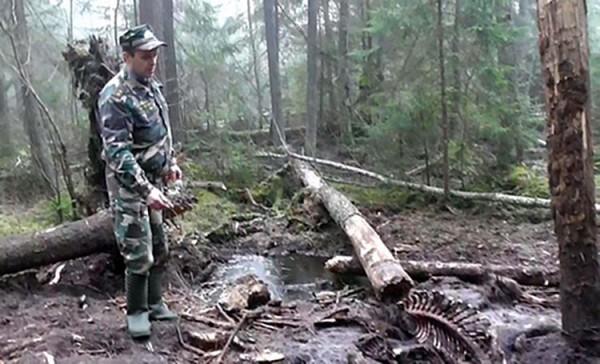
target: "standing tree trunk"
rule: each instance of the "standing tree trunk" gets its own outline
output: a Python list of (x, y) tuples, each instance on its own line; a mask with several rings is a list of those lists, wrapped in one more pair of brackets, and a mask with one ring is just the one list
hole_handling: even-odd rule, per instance
[(146, 0), (139, 3), (139, 9), (140, 23), (145, 23), (151, 26), (156, 36), (169, 45), (164, 50), (164, 54), (158, 58), (157, 71), (157, 77), (165, 86), (165, 97), (169, 106), (169, 115), (175, 140), (181, 141), (183, 136), (183, 130), (181, 116), (181, 106), (177, 73), (173, 23), (173, 0)]
[(353, 131), (351, 114), (349, 108), (350, 90), (348, 56), (348, 34), (349, 12), (349, 6), (348, 1), (340, 1), (338, 26), (339, 32), (338, 46), (339, 50), (338, 54), (339, 60), (337, 70), (338, 70), (340, 110), (340, 116), (337, 120), (341, 120), (341, 134), (343, 142), (348, 145), (353, 145)]
[(561, 284), (560, 292), (562, 321), (562, 328), (568, 342), (573, 349), (581, 347), (595, 355), (600, 355), (600, 306), (597, 301), (600, 296), (600, 269), (597, 255), (595, 213), (595, 190), (593, 174), (593, 147), (590, 124), (589, 73), (589, 52), (585, 0), (538, 0), (539, 51), (542, 63), (542, 71), (546, 86), (546, 96), (548, 119), (547, 125), (548, 165), (549, 183), (552, 196), (551, 206), (559, 248)]
[(247, 16), (248, 24), (252, 55), (254, 77), (255, 81), (255, 85), (257, 93), (257, 122), (255, 125), (261, 130), (263, 126), (263, 109), (262, 88), (259, 75), (259, 57), (257, 51), (256, 43), (252, 18), (252, 11), (251, 0), (247, 0)]
[(324, 48), (327, 52), (321, 59), (324, 77), (324, 90), (328, 96), (329, 106), (329, 111), (324, 113), (326, 121), (321, 120), (322, 124), (324, 121), (327, 125), (325, 128), (321, 123), (321, 129), (330, 132), (334, 130), (331, 126), (336, 124), (339, 116), (338, 113), (338, 107), (336, 93), (334, 86), (334, 77), (336, 65), (333, 58), (332, 58), (334, 43), (333, 37), (334, 33), (332, 29), (329, 0), (323, 0), (323, 12), (324, 34), (325, 44)]
[(29, 41), (28, 30), (25, 13), (25, 0), (14, 1), (14, 6), (16, 25), (16, 38), (18, 45), (19, 52), (16, 62), (21, 64), (25, 78), (20, 80), (21, 107), (26, 133), (29, 139), (33, 164), (37, 165), (43, 176), (47, 189), (48, 195), (57, 195), (58, 191), (56, 173), (54, 169), (49, 146), (47, 138), (44, 132), (44, 128), (38, 115), (36, 102), (27, 84), (29, 77), (30, 79), (29, 65), (26, 61), (29, 53)]
[(279, 68), (278, 18), (277, 7), (277, 0), (264, 0), (263, 4), (264, 12), (265, 31), (266, 35), (269, 76), (272, 112), (271, 133), (272, 141), (274, 145), (282, 145), (280, 138), (285, 143), (285, 131), (286, 123), (283, 117), (281, 87)]
[(165, 49), (164, 61), (166, 81), (166, 99), (169, 106), (169, 117), (172, 127), (174, 140), (183, 142), (184, 133), (183, 132), (183, 121), (181, 115), (181, 102), (179, 88), (177, 69), (177, 62), (175, 48), (174, 26), (173, 19), (173, 0), (165, 0), (163, 3), (163, 10), (162, 14), (163, 20), (163, 40), (169, 45)]
[(8, 84), (5, 80), (5, 76), (3, 72), (0, 71), (0, 129), (3, 133), (0, 133), (0, 155), (4, 156), (8, 156), (12, 155), (11, 128), (11, 119), (8, 104), (7, 92), (8, 88)]
[[(160, 39), (166, 42), (164, 39), (164, 22), (162, 17), (163, 9), (163, 0), (145, 0), (139, 2), (139, 14), (140, 24), (146, 24), (150, 25), (154, 34)], [(157, 77), (164, 85), (166, 78), (165, 68), (166, 56), (159, 56), (156, 72)], [(173, 44), (169, 44), (169, 48), (173, 48)], [(167, 94), (169, 91), (167, 88)]]
[(462, 5), (461, 0), (455, 0), (455, 7), (454, 26), (451, 43), (452, 81), (453, 84), (451, 92), (451, 108), (449, 126), (449, 132), (450, 138), (455, 137), (460, 139), (458, 154), (458, 171), (462, 189), (465, 190), (465, 175), (464, 170), (466, 154), (466, 149), (468, 144), (465, 124), (466, 118), (461, 122), (460, 114), (461, 108), (461, 95), (462, 89), (460, 55), (460, 40), (462, 21)]
[(444, 51), (443, 15), (442, 10), (442, 0), (437, 0), (437, 27), (439, 60), (440, 82), (440, 86), (442, 114), (443, 144), (443, 176), (444, 200), (448, 201), (449, 197), (449, 158), (448, 154), (449, 142), (449, 125), (446, 104), (445, 66)]
[(318, 0), (308, 0), (308, 30), (307, 53), (307, 101), (306, 124), (307, 126), (305, 138), (305, 151), (307, 155), (315, 157), (316, 153), (317, 131), (317, 41), (317, 22)]

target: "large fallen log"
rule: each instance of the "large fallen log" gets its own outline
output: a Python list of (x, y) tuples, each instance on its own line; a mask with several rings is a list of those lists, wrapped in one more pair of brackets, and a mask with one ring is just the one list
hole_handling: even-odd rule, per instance
[(34, 233), (0, 238), (0, 275), (8, 274), (16, 272), (102, 252), (106, 252), (116, 248), (112, 227), (112, 219), (108, 211), (104, 210), (84, 219), (68, 223), (52, 228)]
[[(5, 237), (0, 237), (0, 275), (7, 274), (94, 254), (111, 251), (116, 248), (112, 219), (109, 210), (105, 209), (84, 219), (64, 224), (38, 232)], [(197, 201), (193, 193), (182, 184), (178, 184), (165, 191), (165, 195), (172, 201), (173, 207), (163, 211), (165, 223), (172, 223), (176, 217), (193, 209)]]
[[(280, 158), (286, 158), (290, 157), (298, 160), (322, 165), (350, 172), (377, 180), (385, 184), (396, 186), (412, 190), (417, 190), (429, 194), (439, 196), (443, 196), (444, 192), (443, 188), (436, 187), (393, 179), (374, 172), (337, 162), (328, 160), (310, 157), (290, 152), (285, 155), (282, 154), (261, 152), (254, 155), (257, 157)], [(549, 208), (551, 203), (549, 199), (518, 196), (501, 193), (469, 192), (471, 191), (450, 190), (450, 196), (465, 200), (499, 202), (518, 206), (531, 207), (538, 207)], [(596, 213), (600, 212), (600, 204), (595, 204)]]
[(307, 188), (318, 196), (325, 206), (333, 220), (342, 228), (351, 241), (356, 255), (358, 256), (377, 297), (383, 301), (398, 301), (406, 297), (415, 284), (385, 245), (375, 230), (370, 226), (357, 209), (343, 194), (327, 185), (310, 167), (298, 160), (290, 160), (296, 174)]
[[(498, 265), (485, 265), (472, 263), (454, 262), (433, 262), (404, 260), (400, 260), (400, 264), (413, 279), (420, 282), (425, 281), (434, 276), (454, 276), (466, 282), (480, 284), (486, 281), (490, 275), (496, 275), (510, 278), (523, 285), (558, 287), (560, 280), (559, 270), (554, 270), (538, 268)], [(343, 274), (366, 275), (358, 259), (352, 256), (337, 256), (328, 260), (325, 264), (325, 268), (332, 273)]]

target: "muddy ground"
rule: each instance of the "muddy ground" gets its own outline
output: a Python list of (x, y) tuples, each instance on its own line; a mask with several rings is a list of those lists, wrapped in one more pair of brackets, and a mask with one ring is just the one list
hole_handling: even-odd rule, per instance
[[(215, 309), (211, 300), (226, 279), (222, 270), (233, 256), (321, 256), (310, 263), (292, 263), (287, 279), (299, 283), (293, 286), (301, 292), (296, 298), (283, 295), (281, 305), (272, 307), (286, 323), (266, 323), (250, 322), (242, 328), (222, 359), (224, 363), (253, 362), (240, 356), (269, 349), (284, 355), (286, 363), (348, 363), (358, 356), (357, 342), (368, 332), (364, 325), (351, 324), (318, 329), (309, 324), (326, 313), (343, 307), (365, 318), (374, 317), (376, 304), (365, 282), (336, 280), (319, 269), (324, 259), (334, 255), (351, 253), (350, 243), (336, 226), (326, 219), (313, 229), (307, 229), (305, 223), (273, 217), (257, 217), (251, 222), (227, 234), (174, 236), (167, 302), (182, 316), (180, 327), (183, 341), (188, 345), (194, 338), (194, 333), (221, 332), (228, 338), (240, 316), (228, 317)], [(190, 363), (215, 362), (219, 352), (203, 357), (182, 346), (177, 334), (177, 324), (156, 322), (150, 342), (135, 342), (128, 338), (125, 330), (122, 268), (108, 253), (67, 262), (57, 284), (49, 283), (55, 272), (47, 269), (26, 272), (1, 280), (0, 289), (0, 363), (53, 363), (102, 363)], [(457, 261), (533, 266), (558, 266), (552, 222), (543, 218), (527, 219), (528, 213), (516, 218), (514, 213), (491, 206), (478, 206), (467, 209), (445, 208), (432, 205), (414, 209), (391, 210), (371, 207), (361, 210), (398, 258), (426, 260)], [(488, 313), (494, 322), (513, 323), (515, 327), (505, 326), (504, 336), (516, 336), (514, 328), (524, 328), (526, 324), (558, 325), (559, 317), (556, 307), (556, 289), (530, 289), (550, 301), (547, 305), (516, 304), (500, 305), (492, 302), (485, 289), (448, 278), (437, 279), (421, 284), (423, 288), (435, 288), (468, 301)], [(559, 363), (565, 350), (560, 334), (541, 335), (520, 340), (518, 349), (513, 346), (514, 337), (506, 339), (507, 360), (516, 363)], [(337, 293), (337, 300), (324, 302), (316, 299), (314, 293), (322, 290), (347, 292), (355, 286), (364, 288), (346, 296)], [(206, 323), (194, 322), (197, 317), (211, 317), (225, 326), (214, 328)], [(190, 240), (200, 253), (189, 254)], [(306, 276), (316, 278), (317, 284), (301, 280)], [(367, 358), (365, 362), (377, 362)]]

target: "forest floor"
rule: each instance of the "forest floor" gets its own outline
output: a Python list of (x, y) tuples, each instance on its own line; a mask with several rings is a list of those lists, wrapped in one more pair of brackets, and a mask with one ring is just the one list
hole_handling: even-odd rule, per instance
[[(366, 326), (349, 323), (325, 327), (317, 325), (323, 318), (345, 312), (368, 321), (386, 323), (364, 279), (336, 277), (323, 270), (323, 261), (335, 255), (352, 253), (351, 244), (342, 231), (330, 221), (306, 214), (304, 220), (291, 220), (280, 214), (255, 214), (253, 218), (237, 225), (231, 222), (212, 234), (189, 232), (182, 235), (173, 234), (169, 281), (165, 300), (182, 316), (179, 323), (154, 323), (151, 340), (144, 342), (133, 341), (127, 335), (125, 325), (122, 269), (107, 253), (66, 262), (61, 269), (59, 282), (52, 281), (59, 265), (5, 277), (0, 282), (0, 363), (192, 363), (215, 362), (231, 333), (239, 326), (240, 330), (221, 358), (223, 363), (260, 362), (254, 355), (271, 353), (283, 355), (285, 363), (375, 363), (373, 357), (360, 360), (360, 346), (368, 332)], [(557, 250), (552, 221), (544, 214), (516, 213), (497, 206), (477, 205), (461, 209), (430, 204), (412, 208), (391, 208), (387, 206), (359, 206), (363, 214), (398, 258), (404, 259), (504, 264), (537, 267), (558, 267)], [(556, 288), (523, 287), (526, 291), (547, 299), (548, 305), (534, 305), (524, 302), (496, 303), (484, 287), (445, 277), (422, 282), (417, 288), (436, 289), (465, 301), (480, 309), (489, 320), (509, 363), (557, 363), (564, 359), (565, 346), (557, 329), (560, 325)], [(220, 312), (214, 302), (224, 288), (245, 273), (252, 273), (269, 284), (273, 301), (259, 318), (245, 318), (243, 325), (237, 325), (241, 317)], [(529, 332), (515, 344), (516, 337), (532, 327), (540, 327), (539, 332)], [(189, 347), (191, 342), (196, 347), (205, 345), (203, 357)], [(222, 339), (205, 343), (210, 333)], [(585, 363), (584, 357), (572, 362)], [(190, 247), (198, 248), (192, 255)]]

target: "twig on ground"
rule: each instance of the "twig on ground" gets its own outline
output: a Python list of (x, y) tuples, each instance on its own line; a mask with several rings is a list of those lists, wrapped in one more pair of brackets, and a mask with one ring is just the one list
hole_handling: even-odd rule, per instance
[(323, 315), (317, 320), (313, 321), (316, 322), (317, 322), (325, 320), (332, 317), (333, 316), (340, 313), (348, 313), (349, 311), (349, 307), (339, 307), (341, 308), (336, 308), (328, 312)]
[(107, 350), (105, 349), (98, 349), (88, 350), (78, 349), (77, 352), (78, 354), (85, 355), (95, 356), (96, 355), (108, 354)]
[(184, 340), (182, 335), (180, 326), (180, 322), (178, 321), (176, 325), (176, 329), (178, 340), (181, 346), (185, 349), (201, 357), (205, 357), (205, 352), (191, 345), (187, 344)]
[(241, 319), (230, 336), (228, 340), (222, 350), (221, 353), (217, 359), (217, 364), (222, 363), (223, 360), (230, 346), (233, 339), (239, 331), (244, 323), (245, 323), (247, 317), (247, 313), (244, 313)]
[(235, 325), (236, 323), (236, 321), (223, 310), (220, 303), (218, 303), (215, 305), (220, 314), (224, 317), (231, 323)]
[(254, 325), (256, 329), (270, 333), (274, 332), (279, 330), (279, 328), (272, 326), (260, 321), (256, 321), (252, 323)]
[(269, 208), (267, 207), (262, 204), (257, 203), (253, 196), (251, 192), (248, 188), (244, 188), (244, 192), (247, 198), (251, 205), (261, 208), (264, 211), (269, 211)]
[(234, 325), (228, 322), (224, 322), (208, 318), (193, 315), (185, 313), (181, 313), (181, 318), (182, 318), (189, 321), (202, 323), (210, 326), (215, 327), (227, 329), (231, 329), (235, 327)]
[(278, 325), (284, 326), (299, 327), (302, 325), (299, 323), (290, 321), (274, 319), (260, 319), (257, 321), (265, 324)]

